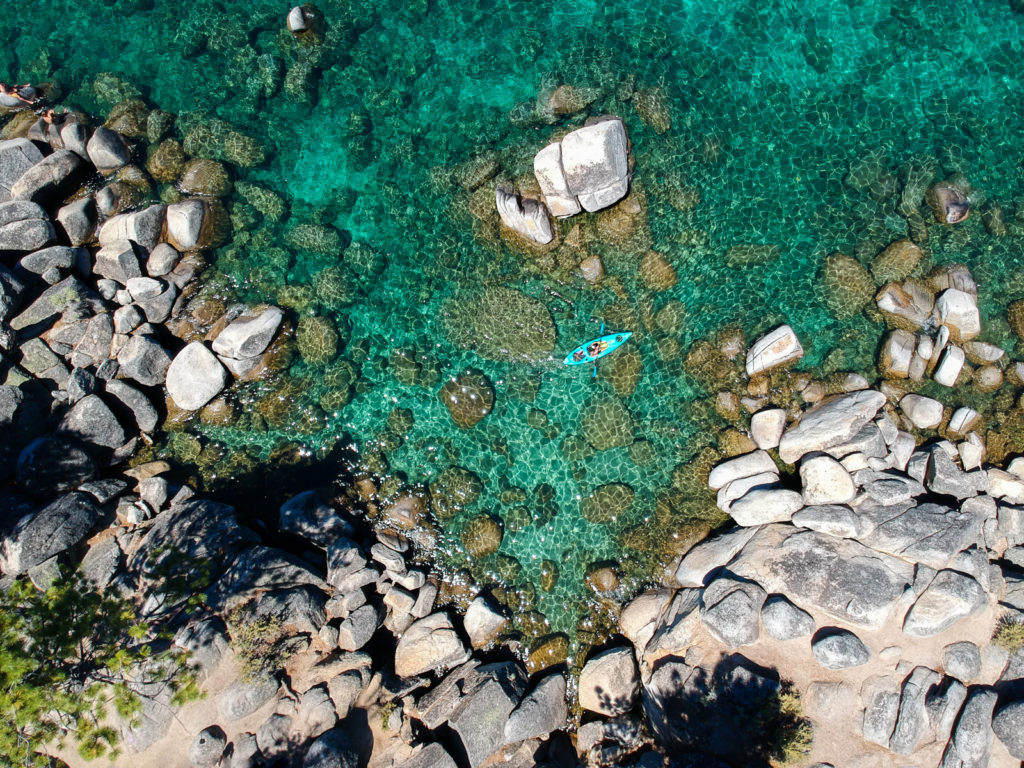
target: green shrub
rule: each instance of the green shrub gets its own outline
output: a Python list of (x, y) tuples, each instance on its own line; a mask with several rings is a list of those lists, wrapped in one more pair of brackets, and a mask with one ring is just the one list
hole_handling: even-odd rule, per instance
[(251, 603), (236, 608), (228, 614), (227, 619), (232, 647), (239, 659), (242, 679), (250, 681), (277, 670), (282, 666), (287, 654), (286, 639), (279, 618), (272, 616), (258, 616), (253, 613)]
[(137, 615), (134, 605), (114, 589), (97, 591), (79, 574), (58, 578), (46, 591), (38, 591), (28, 580), (16, 580), (6, 592), (0, 590), (0, 765), (36, 766), (51, 765), (47, 750), (71, 740), (85, 760), (107, 755), (116, 760), (117, 732), (108, 716), (112, 704), (114, 713), (131, 722), (141, 713), (141, 690), (151, 683), (166, 683), (174, 691), (173, 702), (179, 704), (199, 696), (195, 673), (188, 663), (187, 653), (175, 648), (159, 627)]
[(1006, 615), (1001, 618), (993, 635), (992, 641), (996, 645), (1011, 653), (1024, 648), (1024, 622), (1018, 618)]

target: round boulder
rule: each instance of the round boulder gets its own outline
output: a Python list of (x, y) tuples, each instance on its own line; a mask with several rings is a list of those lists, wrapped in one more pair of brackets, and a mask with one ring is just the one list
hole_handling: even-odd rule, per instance
[(811, 615), (796, 606), (782, 595), (773, 595), (766, 600), (761, 612), (761, 619), (765, 629), (771, 637), (783, 641), (811, 634), (815, 627), (815, 623)]
[(968, 640), (947, 645), (943, 650), (943, 660), (945, 673), (964, 682), (969, 682), (980, 674), (982, 665), (981, 655), (978, 646)]
[(1006, 748), (1013, 758), (1024, 761), (1024, 700), (1019, 700), (1006, 705), (997, 712), (992, 721), (992, 728), (998, 738)]
[(855, 667), (867, 663), (870, 658), (870, 651), (867, 647), (856, 635), (851, 632), (837, 628), (825, 628), (816, 633), (812, 639), (812, 652), (817, 662), (827, 669), (838, 670)]
[(218, 725), (213, 725), (204, 729), (196, 736), (189, 750), (189, 758), (193, 768), (213, 768), (219, 763), (227, 743), (225, 732)]
[(166, 384), (169, 395), (177, 406), (185, 410), (198, 410), (220, 393), (229, 382), (231, 376), (215, 355), (200, 342), (196, 341), (189, 344), (174, 358), (167, 370)]

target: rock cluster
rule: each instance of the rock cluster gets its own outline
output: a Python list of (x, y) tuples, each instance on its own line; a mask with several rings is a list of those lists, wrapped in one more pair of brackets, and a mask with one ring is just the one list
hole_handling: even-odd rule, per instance
[[(584, 211), (594, 212), (607, 208), (625, 197), (629, 189), (628, 139), (621, 118), (606, 116), (589, 120), (585, 126), (569, 133), (558, 142), (553, 142), (537, 153), (534, 159), (534, 172), (543, 200), (522, 196), (500, 184), (496, 186), (496, 206), (503, 224), (528, 240), (541, 245), (551, 243), (555, 236), (548, 214), (562, 219)], [(489, 164), (473, 172), (474, 177), (486, 166), (490, 176), (497, 168)], [(472, 186), (472, 182), (464, 178), (464, 186)]]

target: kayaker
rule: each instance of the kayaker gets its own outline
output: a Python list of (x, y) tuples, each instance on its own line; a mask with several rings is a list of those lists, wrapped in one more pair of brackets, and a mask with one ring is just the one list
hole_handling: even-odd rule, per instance
[(576, 362), (580, 362), (584, 360), (586, 353), (583, 349), (578, 349), (573, 355), (573, 360)]
[(587, 351), (588, 355), (592, 358), (598, 357), (608, 346), (608, 342), (596, 341), (588, 346)]

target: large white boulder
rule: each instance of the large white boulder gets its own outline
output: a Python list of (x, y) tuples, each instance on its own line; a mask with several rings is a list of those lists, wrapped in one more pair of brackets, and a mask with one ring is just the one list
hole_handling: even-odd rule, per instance
[(549, 210), (555, 216), (559, 218), (567, 217), (579, 213), (582, 209), (578, 201), (568, 187), (562, 166), (562, 143), (556, 142), (545, 147), (534, 157), (534, 171)]
[(166, 385), (169, 395), (177, 406), (185, 410), (198, 410), (220, 393), (229, 382), (231, 376), (215, 355), (200, 342), (196, 341), (188, 345), (176, 355), (167, 370)]
[(900, 406), (904, 413), (918, 429), (933, 429), (941, 423), (943, 412), (943, 405), (934, 399), (914, 394), (907, 394), (900, 401)]
[(779, 456), (785, 463), (794, 463), (805, 454), (814, 451), (823, 451), (846, 443), (853, 439), (869, 421), (873, 420), (886, 400), (885, 394), (872, 390), (861, 390), (823, 401), (804, 413), (798, 422), (784, 433), (779, 445)]
[(785, 428), (786, 420), (786, 410), (779, 408), (760, 410), (751, 417), (751, 436), (758, 448), (765, 450), (777, 447)]
[(604, 119), (569, 133), (560, 142), (548, 145), (535, 156), (534, 171), (549, 209), (557, 217), (570, 216), (582, 210), (594, 212), (614, 204), (627, 194), (629, 185), (628, 142), (622, 120), (616, 117)]
[(800, 474), (803, 487), (803, 501), (809, 505), (843, 504), (852, 500), (856, 495), (856, 487), (850, 474), (840, 462), (826, 454), (814, 454), (804, 458), (801, 463)]
[(777, 467), (768, 453), (763, 450), (759, 450), (730, 459), (719, 464), (710, 472), (708, 482), (711, 489), (716, 490), (738, 479), (752, 476), (767, 472), (777, 475), (778, 471)]
[(935, 304), (935, 309), (940, 323), (950, 328), (955, 338), (965, 341), (973, 338), (981, 333), (981, 325), (979, 311), (977, 305), (976, 298), (969, 293), (955, 288), (950, 288), (941, 294)]
[(733, 502), (729, 508), (729, 513), (737, 524), (743, 526), (758, 526), (770, 523), (790, 521), (793, 515), (805, 506), (800, 493), (777, 486), (759, 486), (754, 488), (741, 498)]
[(625, 196), (628, 191), (628, 146), (624, 125), (619, 118), (602, 121), (571, 132), (562, 141), (562, 163), (568, 188), (574, 192), (584, 210), (594, 212), (610, 206)]
[(804, 350), (792, 328), (786, 324), (775, 329), (757, 340), (748, 351), (746, 359), (746, 371), (749, 376), (789, 363), (802, 357)]
[(884, 377), (892, 379), (907, 378), (910, 374), (911, 365), (917, 346), (917, 338), (907, 330), (897, 329), (890, 333), (883, 345), (879, 361), (879, 368)]

